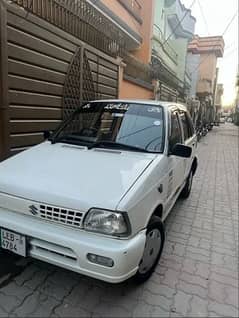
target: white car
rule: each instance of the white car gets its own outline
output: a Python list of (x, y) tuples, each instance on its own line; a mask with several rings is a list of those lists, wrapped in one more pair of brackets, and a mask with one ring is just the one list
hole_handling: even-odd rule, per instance
[(53, 133), (48, 140), (0, 163), (0, 213), (1, 247), (23, 256), (27, 256), (42, 260), (82, 274), (113, 283), (121, 282), (133, 276), (139, 281), (143, 282), (151, 275), (161, 255), (165, 239), (164, 221), (179, 196), (188, 197), (191, 190), (192, 180), (197, 167), (197, 158), (195, 152), (197, 144), (196, 137), (190, 116), (184, 106), (170, 102), (126, 100), (106, 100), (89, 102), (81, 107)]

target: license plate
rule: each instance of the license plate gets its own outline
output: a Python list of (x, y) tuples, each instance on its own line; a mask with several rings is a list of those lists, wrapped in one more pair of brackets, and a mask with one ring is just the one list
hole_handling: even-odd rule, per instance
[(8, 250), (16, 254), (26, 257), (26, 237), (20, 234), (10, 231), (4, 229), (0, 229), (1, 234), (0, 241), (0, 246), (4, 249)]

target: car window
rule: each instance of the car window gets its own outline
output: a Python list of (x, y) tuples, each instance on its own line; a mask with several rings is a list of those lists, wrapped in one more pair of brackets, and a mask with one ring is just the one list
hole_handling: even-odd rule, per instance
[(75, 112), (71, 118), (61, 125), (60, 131), (55, 133), (54, 142), (61, 141), (80, 144), (80, 143), (88, 145), (101, 142), (108, 142), (108, 145), (115, 143), (115, 146), (121, 144), (123, 145), (134, 146), (143, 150), (156, 153), (163, 152), (164, 148), (164, 121), (163, 108), (158, 105), (142, 104), (122, 102), (92, 102), (84, 105)]
[(180, 111), (180, 119), (181, 121), (184, 134), (184, 140), (186, 140), (193, 136), (194, 130), (191, 119), (188, 113), (184, 111)]
[(186, 113), (186, 117), (188, 125), (189, 131), (189, 137), (192, 137), (194, 134), (194, 127), (192, 119), (189, 113), (187, 111)]
[(180, 125), (179, 120), (177, 113), (178, 112), (172, 112), (171, 115), (171, 132), (169, 142), (169, 146), (170, 150), (172, 149), (174, 145), (178, 143), (182, 143), (182, 134)]
[(189, 132), (188, 125), (185, 112), (181, 111), (180, 112), (180, 117), (182, 125), (184, 136), (184, 140), (187, 140), (189, 137)]

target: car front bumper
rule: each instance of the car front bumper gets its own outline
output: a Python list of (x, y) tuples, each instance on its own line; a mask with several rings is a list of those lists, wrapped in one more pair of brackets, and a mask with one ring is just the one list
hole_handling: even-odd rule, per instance
[[(0, 208), (0, 227), (26, 236), (28, 245), (27, 251), (27, 255), (34, 258), (98, 279), (113, 283), (118, 283), (126, 280), (132, 276), (137, 272), (139, 262), (142, 257), (144, 248), (146, 235), (145, 234), (145, 229), (132, 238), (128, 239), (117, 239), (72, 228), (68, 226), (54, 224), (54, 223), (4, 209)], [(114, 267), (108, 267), (90, 262), (87, 258), (88, 253), (94, 254), (110, 258), (114, 261)]]

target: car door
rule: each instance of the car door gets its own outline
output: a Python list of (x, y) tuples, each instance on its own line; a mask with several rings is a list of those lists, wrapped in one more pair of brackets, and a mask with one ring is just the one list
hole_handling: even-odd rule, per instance
[(168, 192), (167, 197), (170, 203), (176, 197), (179, 192), (185, 172), (184, 171), (184, 160), (183, 158), (171, 155), (170, 154), (175, 144), (184, 142), (183, 141), (183, 139), (182, 130), (179, 118), (178, 110), (175, 108), (169, 112), (169, 124), (170, 122), (169, 129), (169, 144), (168, 148), (169, 158), (168, 156), (169, 164), (169, 173)]
[(194, 129), (191, 117), (187, 110), (184, 110), (180, 109), (178, 113), (183, 133), (183, 140), (184, 144), (191, 147), (192, 149), (192, 156), (189, 158), (185, 158), (183, 159), (184, 163), (184, 180), (186, 179), (189, 173), (192, 166), (192, 163), (195, 156), (196, 146), (197, 148), (197, 143), (196, 136), (194, 132)]

